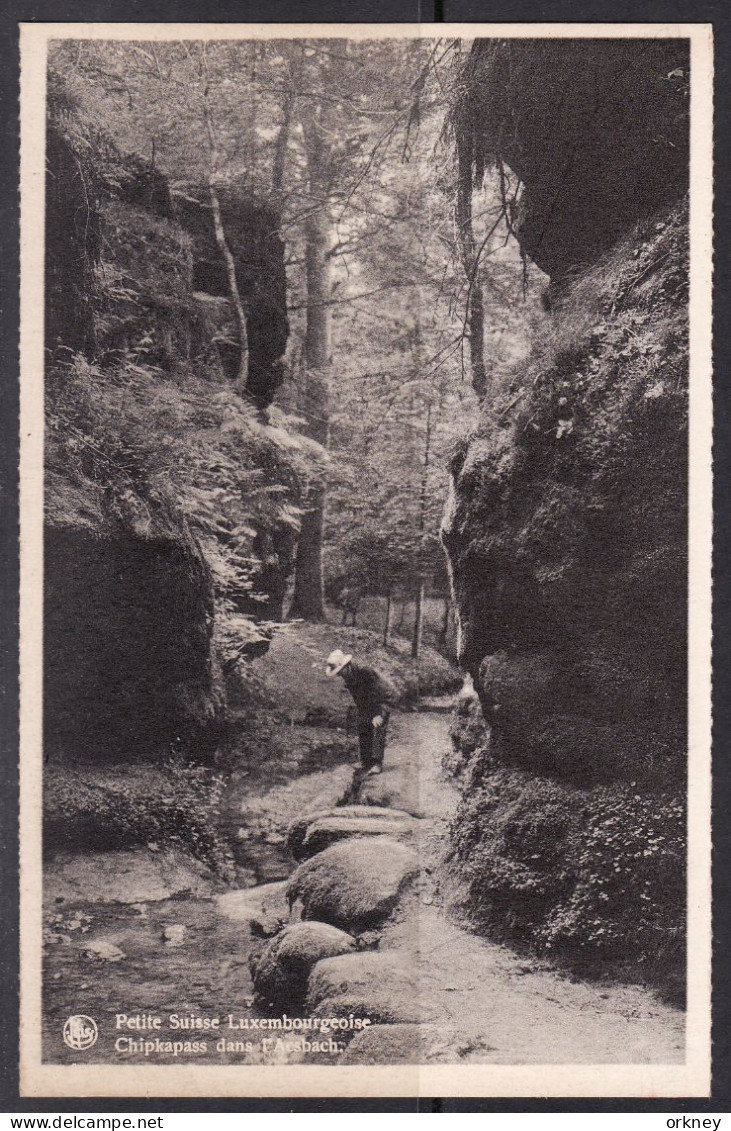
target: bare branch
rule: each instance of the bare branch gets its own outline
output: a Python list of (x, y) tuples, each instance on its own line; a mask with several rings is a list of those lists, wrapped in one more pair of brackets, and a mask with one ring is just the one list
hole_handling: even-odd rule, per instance
[(216, 135), (211, 115), (209, 99), (210, 92), (207, 53), (207, 45), (204, 41), (202, 45), (201, 64), (204, 72), (205, 80), (203, 95), (203, 116), (209, 144), (209, 167), (208, 186), (216, 240), (225, 265), (231, 300), (234, 309), (239, 336), (240, 354), (238, 379), (239, 391), (244, 394), (248, 380), (249, 356), (248, 330), (245, 312), (239, 291), (234, 259), (227, 240), (223, 224), (217, 186), (219, 155)]

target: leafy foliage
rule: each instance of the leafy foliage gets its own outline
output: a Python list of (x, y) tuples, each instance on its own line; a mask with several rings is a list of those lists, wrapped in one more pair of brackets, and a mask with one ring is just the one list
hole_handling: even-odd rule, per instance
[[(344, 583), (375, 593), (414, 593), (423, 575), (434, 591), (444, 593), (448, 584), (438, 532), (448, 481), (446, 466), (453, 444), (473, 427), (478, 401), (469, 381), (463, 350), (466, 332), (463, 310), (466, 290), (448, 197), (452, 189), (452, 159), (439, 138), (444, 109), (433, 76), (425, 84), (427, 96), (420, 106), (418, 124), (409, 134), (407, 148), (384, 155), (371, 188), (373, 215), (350, 222), (352, 252), (346, 243), (338, 276), (334, 314), (334, 345), (339, 367), (333, 393), (331, 446), (335, 466), (330, 498), (329, 569), (331, 590)], [(476, 207), (476, 229), (481, 235), (484, 224), (502, 224), (493, 246), (483, 250), (480, 283), (484, 291), (486, 354), (491, 394), (496, 392), (508, 364), (524, 354), (537, 303), (534, 292), (523, 302), (520, 258), (514, 246), (507, 246), (494, 186), (486, 187)]]
[(259, 560), (253, 545), (259, 530), (282, 525), (296, 529), (299, 514), (297, 503), (302, 482), (320, 473), (321, 461), (315, 444), (287, 430), (288, 418), (275, 409), (267, 424), (224, 383), (214, 384), (190, 374), (173, 381), (154, 368), (125, 356), (107, 369), (78, 356), (56, 367), (48, 376), (47, 463), (51, 477), (71, 481), (83, 493), (102, 500), (106, 516), (120, 522), (151, 527), (179, 508), (202, 544), (221, 599), (230, 601), (243, 594), (255, 594)]
[[(326, 584), (331, 592), (344, 585), (378, 593), (413, 593), (422, 575), (442, 593), (447, 582), (437, 530), (447, 482), (446, 458), (454, 441), (467, 427), (475, 400), (464, 377), (465, 283), (459, 261), (459, 240), (446, 202), (453, 178), (451, 151), (440, 139), (451, 61), (460, 51), (453, 42), (311, 41), (304, 42), (152, 43), (57, 43), (51, 53), (51, 80), (74, 105), (87, 137), (103, 138), (118, 167), (121, 148), (168, 177), (178, 189), (212, 174), (208, 118), (215, 134), (216, 180), (274, 200), (288, 248), (291, 334), (288, 367), (292, 382), (279, 403), (300, 418), (295, 428), (317, 435), (313, 420), (327, 411), (310, 401), (310, 384), (302, 358), (306, 352), (308, 301), (305, 250), (313, 218), (326, 210), (331, 231), (325, 257), (332, 267), (333, 364), (327, 523)], [(115, 201), (106, 211), (107, 245), (99, 275), (106, 298), (96, 321), (106, 346), (169, 371), (191, 348), (180, 336), (180, 322), (199, 317), (185, 296), (186, 250), (173, 226)], [(534, 308), (520, 303), (521, 260), (508, 238), (494, 184), (475, 207), (475, 237), (482, 239), (482, 224), (499, 223), (495, 245), (484, 249), (479, 285), (485, 290), (487, 362), (491, 374), (512, 355)], [(223, 541), (241, 557), (239, 584), (245, 584), (246, 541), (224, 523)], [(291, 502), (296, 535), (300, 506), (316, 480), (313, 474)], [(209, 494), (205, 486), (199, 501), (200, 523), (210, 531)], [(124, 167), (108, 173), (109, 184), (124, 182)], [(224, 572), (219, 545), (212, 557)], [(505, 333), (507, 308), (513, 335)], [(214, 340), (223, 330), (202, 331)]]
[(466, 902), (475, 923), (493, 937), (525, 946), (540, 954), (556, 957), (580, 972), (634, 978), (659, 986), (676, 1000), (683, 999), (685, 971), (685, 902), (686, 812), (682, 798), (666, 789), (649, 790), (633, 781), (580, 790), (567, 783), (498, 766), (477, 703), (464, 704), (453, 729), (453, 748), (444, 761), (449, 772), (457, 774), (463, 797), (450, 831), (452, 862), (466, 885)]
[(226, 879), (231, 871), (230, 853), (216, 831), (224, 780), (221, 776), (173, 755), (155, 771), (147, 767), (126, 768), (124, 775), (89, 767), (82, 770), (50, 767), (46, 772), (45, 791), (44, 846), (46, 851), (83, 847), (88, 850), (120, 849), (146, 844), (157, 850), (177, 845)]

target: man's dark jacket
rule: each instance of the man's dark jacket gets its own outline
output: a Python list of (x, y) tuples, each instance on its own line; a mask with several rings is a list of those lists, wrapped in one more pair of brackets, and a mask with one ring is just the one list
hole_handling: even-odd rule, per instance
[(390, 714), (388, 706), (394, 699), (394, 692), (373, 669), (351, 661), (342, 674), (344, 683), (356, 704), (360, 723), (370, 723), (374, 717), (380, 715), (386, 720)]

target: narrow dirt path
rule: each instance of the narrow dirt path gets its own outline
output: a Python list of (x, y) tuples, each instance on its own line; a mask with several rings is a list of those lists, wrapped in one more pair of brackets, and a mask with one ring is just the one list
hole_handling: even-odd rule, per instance
[(395, 716), (386, 761), (404, 783), (404, 806), (420, 813), (418, 848), (424, 873), (402, 915), (385, 927), (380, 950), (398, 948), (410, 952), (419, 972), (418, 983), (424, 1015), (437, 1019), (436, 1056), (465, 1062), (526, 1063), (670, 1063), (684, 1060), (684, 1013), (660, 1002), (652, 992), (637, 986), (596, 984), (571, 979), (461, 928), (442, 905), (436, 889), (436, 872), (447, 842), (448, 824), (457, 809), (458, 792), (441, 773), (441, 757), (448, 740), (449, 716), (433, 712)]

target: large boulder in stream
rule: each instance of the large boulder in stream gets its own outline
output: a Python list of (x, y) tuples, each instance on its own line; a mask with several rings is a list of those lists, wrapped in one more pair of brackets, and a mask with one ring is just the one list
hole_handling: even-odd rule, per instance
[(455, 1053), (454, 1044), (450, 1044), (451, 1034), (440, 1025), (396, 1023), (392, 1024), (374, 1024), (357, 1033), (342, 1056), (341, 1063), (359, 1065), (421, 1064), (432, 1062), (454, 1062)]
[(357, 942), (348, 934), (328, 924), (316, 922), (295, 923), (286, 928), (269, 943), (257, 961), (253, 979), (255, 991), (262, 998), (276, 1007), (296, 1007), (302, 1004), (306, 996), (308, 979), (311, 969), (322, 960), (355, 951)]
[(388, 836), (398, 839), (407, 839), (412, 836), (415, 828), (414, 817), (402, 810), (365, 805), (337, 807), (320, 811), (299, 819), (290, 826), (287, 837), (287, 849), (296, 860), (308, 859), (336, 842), (353, 837)]
[(419, 870), (419, 859), (414, 851), (390, 837), (377, 836), (360, 839), (350, 839), (334, 844), (299, 866), (289, 881), (287, 894), (290, 904), (301, 903), (302, 919), (317, 919), (351, 931), (364, 930), (380, 922), (394, 909), (401, 893)]
[(325, 959), (314, 967), (310, 976), (306, 1002), (306, 1010), (321, 1016), (347, 1017), (351, 1013), (357, 1017), (370, 1019), (373, 1023), (418, 1023), (425, 1019), (426, 1013), (420, 998), (417, 966), (410, 954), (400, 951), (375, 952), (366, 951)]

